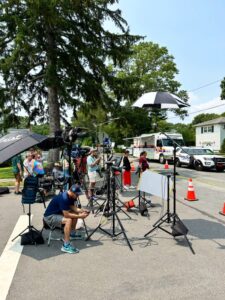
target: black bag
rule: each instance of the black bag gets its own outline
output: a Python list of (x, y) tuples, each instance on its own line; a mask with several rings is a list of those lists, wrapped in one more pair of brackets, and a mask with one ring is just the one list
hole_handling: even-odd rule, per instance
[(182, 221), (178, 219), (175, 224), (171, 226), (172, 230), (172, 234), (174, 237), (178, 236), (187, 235), (188, 231), (187, 227), (184, 225)]
[(34, 230), (30, 230), (29, 232), (25, 233), (21, 236), (21, 245), (29, 245), (44, 244), (44, 240), (42, 236), (42, 233), (40, 232), (38, 232)]
[(143, 201), (140, 202), (139, 210), (141, 215), (144, 216), (148, 216), (148, 210), (145, 202)]
[(0, 190), (0, 194), (8, 194), (10, 192), (8, 187), (1, 187)]

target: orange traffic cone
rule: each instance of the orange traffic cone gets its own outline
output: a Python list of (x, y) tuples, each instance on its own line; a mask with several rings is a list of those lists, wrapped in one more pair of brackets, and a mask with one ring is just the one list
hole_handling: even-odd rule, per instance
[(131, 164), (131, 172), (135, 172), (135, 168), (134, 164)]
[(192, 180), (190, 177), (189, 181), (187, 195), (187, 197), (183, 199), (190, 201), (196, 201), (198, 200), (195, 195), (194, 187), (193, 186)]
[(169, 165), (167, 159), (164, 166), (164, 169), (169, 169)]
[(223, 207), (222, 211), (219, 212), (220, 214), (225, 216), (225, 201)]

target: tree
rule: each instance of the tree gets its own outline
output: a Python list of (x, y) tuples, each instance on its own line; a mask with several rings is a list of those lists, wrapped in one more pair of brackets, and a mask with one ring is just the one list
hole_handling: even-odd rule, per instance
[(222, 80), (220, 85), (221, 89), (221, 93), (220, 98), (221, 96), (221, 100), (225, 100), (225, 76), (223, 80)]
[[(159, 45), (152, 42), (140, 42), (139, 44), (132, 47), (133, 51), (132, 55), (126, 60), (122, 68), (113, 69), (113, 65), (108, 67), (113, 71), (114, 70), (116, 78), (124, 80), (117, 84), (123, 83), (118, 89), (121, 93), (114, 96), (115, 101), (111, 103), (109, 109), (112, 113), (113, 117), (122, 117), (125, 121), (120, 123), (121, 134), (132, 136), (146, 132), (158, 130), (160, 127), (160, 121), (166, 119), (166, 111), (155, 109), (149, 114), (142, 109), (133, 109), (131, 106), (135, 100), (145, 92), (158, 91), (169, 91), (181, 97), (186, 103), (188, 100), (188, 96), (186, 91), (180, 90), (181, 85), (175, 78), (178, 72), (173, 56), (169, 54), (166, 47), (160, 47)], [(183, 109), (181, 110), (175, 110), (175, 113), (179, 115), (183, 118), (188, 113)], [(124, 101), (125, 105), (121, 106)]]
[(221, 116), (219, 114), (211, 113), (210, 114), (208, 113), (204, 114), (206, 113), (201, 113), (203, 114), (200, 114), (194, 117), (193, 122), (192, 120), (192, 125), (198, 124), (204, 122), (215, 119)]
[[(15, 115), (23, 108), (29, 116), (30, 122), (37, 119), (41, 122), (49, 120), (51, 134), (60, 129), (60, 114), (66, 115), (67, 106), (72, 107), (75, 116), (78, 107), (85, 102), (104, 105), (112, 100), (108, 92), (112, 90), (116, 95), (120, 80), (115, 80), (114, 75), (106, 66), (106, 62), (112, 61), (113, 65), (121, 67), (123, 62), (131, 53), (130, 48), (140, 37), (129, 35), (129, 29), (126, 22), (122, 17), (119, 9), (114, 10), (109, 7), (118, 0), (78, 0), (74, 1), (50, 0), (2, 0), (0, 6), (0, 71), (3, 77), (3, 82), (0, 87), (2, 93), (7, 94)], [(104, 22), (107, 19), (111, 20), (121, 32), (113, 33), (104, 28)], [(56, 155), (53, 160), (57, 159)]]

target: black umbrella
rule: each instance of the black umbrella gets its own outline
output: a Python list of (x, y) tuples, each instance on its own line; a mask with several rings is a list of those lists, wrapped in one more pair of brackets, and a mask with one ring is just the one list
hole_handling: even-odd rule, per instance
[(11, 158), (16, 155), (36, 145), (38, 145), (47, 140), (48, 140), (48, 137), (35, 133), (28, 131), (23, 130), (19, 130), (14, 132), (13, 132), (4, 136), (0, 138), (0, 164)]
[(136, 100), (133, 105), (134, 107), (147, 108), (172, 109), (182, 108), (190, 105), (184, 102), (178, 97), (171, 93), (167, 92), (150, 92), (148, 93), (144, 93), (141, 97)]

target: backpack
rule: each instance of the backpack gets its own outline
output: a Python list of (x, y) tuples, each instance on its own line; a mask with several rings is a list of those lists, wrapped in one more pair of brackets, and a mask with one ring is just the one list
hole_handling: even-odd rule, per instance
[(143, 201), (140, 202), (139, 210), (141, 215), (144, 216), (148, 216), (149, 214), (148, 215), (148, 210), (145, 202)]

